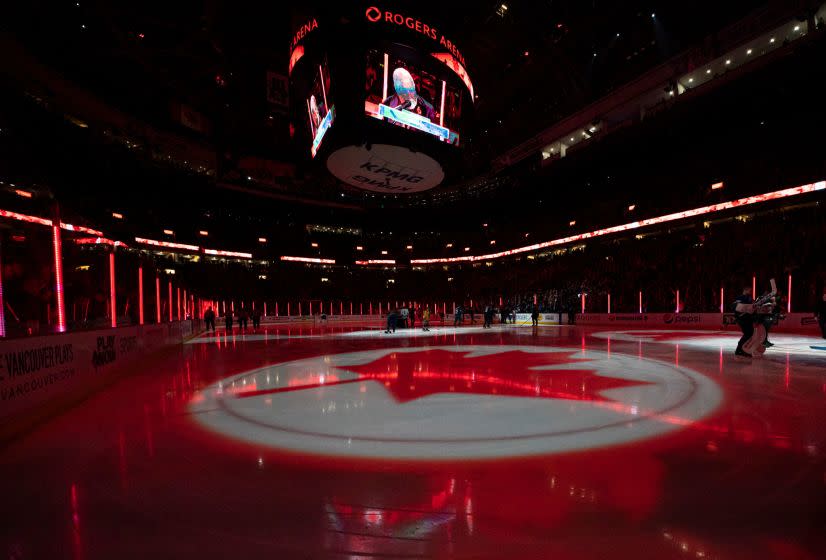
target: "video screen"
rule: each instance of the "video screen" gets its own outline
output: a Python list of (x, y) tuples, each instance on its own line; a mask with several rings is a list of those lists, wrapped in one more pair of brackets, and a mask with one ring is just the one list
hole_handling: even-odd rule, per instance
[(306, 100), (309, 129), (312, 140), (311, 152), (313, 158), (316, 154), (326, 133), (332, 125), (335, 117), (335, 109), (332, 103), (330, 88), (330, 80), (326, 57), (319, 65), (309, 95)]
[(459, 146), (459, 135), (458, 130), (461, 117), (462, 97), (458, 89), (429, 71), (398, 56), (371, 49), (367, 54), (365, 111), (367, 115), (383, 120), (405, 128), (418, 130), (431, 135), (448, 144)]

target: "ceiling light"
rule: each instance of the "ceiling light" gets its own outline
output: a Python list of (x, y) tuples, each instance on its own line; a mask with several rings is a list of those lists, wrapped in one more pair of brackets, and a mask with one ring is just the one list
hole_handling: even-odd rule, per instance
[(19, 189), (17, 189), (13, 192), (19, 196), (25, 198), (32, 198), (32, 194), (31, 192)]
[(496, 241), (495, 240), (491, 240), (490, 243), (490, 245), (495, 245), (496, 243)]
[(569, 223), (569, 226), (573, 226), (577, 223), (576, 222), (575, 220), (571, 220)]
[(752, 54), (753, 50), (754, 49), (749, 48), (748, 50), (747, 48), (746, 54), (748, 55)]
[(447, 245), (446, 243), (446, 248), (452, 248), (453, 246), (453, 244), (452, 243), (448, 243)]
[(718, 182), (711, 185), (711, 187), (712, 190), (718, 190), (723, 188), (724, 187), (724, 183), (722, 182)]
[(770, 43), (774, 44), (773, 43), (775, 42), (775, 38), (773, 36), (770, 40)]
[(689, 78), (688, 81), (689, 83), (693, 83), (694, 79), (693, 78)]
[(725, 62), (726, 65), (730, 65), (731, 63), (731, 59), (727, 59)]
[(382, 250), (381, 253), (383, 255), (387, 255), (388, 253), (388, 251), (384, 250)]
[(200, 230), (199, 233), (199, 235), (204, 236), (208, 236), (208, 231), (204, 230)]
[(466, 252), (470, 251), (470, 247), (465, 247), (464, 250)]
[(267, 239), (263, 237), (259, 237), (258, 240), (261, 243), (266, 243), (267, 241)]
[(570, 140), (572, 142), (575, 140), (574, 137), (571, 137)]
[(711, 69), (707, 69), (706, 72), (706, 74), (711, 74)]
[(800, 26), (798, 25), (797, 24), (794, 28), (795, 33), (796, 32), (800, 30)]
[(314, 248), (318, 248), (318, 243), (314, 242), (312, 242), (311, 245)]
[(628, 206), (628, 211), (633, 211), (635, 209), (635, 205), (633, 204)]
[(164, 234), (169, 235), (174, 235), (174, 231), (169, 229), (164, 229), (163, 232)]
[(363, 246), (356, 246), (356, 250), (361, 251), (363, 250)]
[(124, 218), (122, 214), (117, 212), (112, 212), (112, 217), (118, 219), (122, 219)]
[(413, 248), (413, 246), (411, 245), (407, 245), (406, 248), (408, 250), (412, 250)]

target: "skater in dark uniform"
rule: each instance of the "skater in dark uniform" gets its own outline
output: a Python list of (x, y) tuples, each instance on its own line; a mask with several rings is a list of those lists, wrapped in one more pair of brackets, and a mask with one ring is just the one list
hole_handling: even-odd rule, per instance
[(747, 286), (743, 288), (742, 294), (734, 300), (734, 312), (737, 323), (743, 334), (738, 343), (735, 353), (737, 356), (750, 357), (752, 356), (743, 350), (743, 345), (754, 335), (754, 319), (753, 315), (754, 309), (754, 302), (751, 296), (751, 287)]
[(215, 312), (211, 306), (205, 311), (204, 316), (205, 326), (207, 331), (212, 330), (212, 332), (215, 332)]
[(826, 291), (824, 291), (821, 300), (818, 301), (815, 308), (815, 315), (817, 316), (823, 339), (826, 339)]
[(388, 313), (387, 318), (387, 327), (386, 334), (395, 333), (396, 329), (396, 325), (399, 317), (399, 313), (398, 310), (393, 310)]
[(257, 331), (260, 327), (261, 321), (261, 317), (262, 315), (260, 309), (255, 309), (252, 311), (252, 315), (253, 329)]

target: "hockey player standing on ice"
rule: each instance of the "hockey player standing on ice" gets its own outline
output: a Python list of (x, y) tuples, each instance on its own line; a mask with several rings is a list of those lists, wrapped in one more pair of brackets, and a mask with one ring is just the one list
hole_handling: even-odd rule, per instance
[(751, 358), (751, 354), (749, 354), (743, 350), (743, 345), (754, 335), (754, 319), (753, 315), (754, 309), (754, 302), (751, 296), (751, 287), (743, 287), (743, 293), (734, 300), (734, 312), (737, 323), (743, 334), (738, 343), (735, 353), (737, 355)]
[(815, 313), (818, 319), (819, 324), (823, 338), (826, 339), (826, 289), (822, 295), (822, 299), (816, 303)]

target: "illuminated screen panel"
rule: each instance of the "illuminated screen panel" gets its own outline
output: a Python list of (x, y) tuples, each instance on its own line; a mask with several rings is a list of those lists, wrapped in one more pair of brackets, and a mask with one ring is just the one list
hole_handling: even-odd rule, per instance
[(365, 113), (369, 116), (409, 129), (420, 131), (433, 136), (446, 143), (453, 145), (459, 145), (459, 126), (462, 110), (462, 96), (458, 89), (426, 68), (411, 62), (402, 57), (371, 49), (367, 54), (365, 90)]
[(314, 158), (317, 153), (324, 137), (332, 125), (335, 118), (335, 109), (332, 103), (330, 88), (330, 77), (326, 56), (318, 68), (313, 83), (306, 101), (308, 124), (312, 140), (311, 153)]

